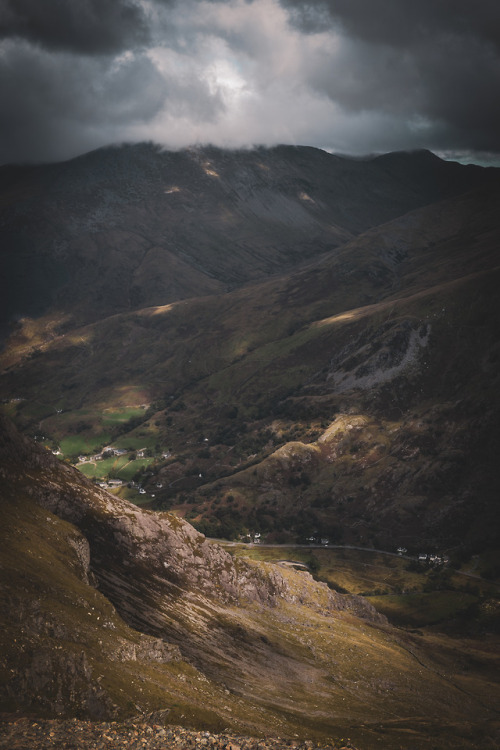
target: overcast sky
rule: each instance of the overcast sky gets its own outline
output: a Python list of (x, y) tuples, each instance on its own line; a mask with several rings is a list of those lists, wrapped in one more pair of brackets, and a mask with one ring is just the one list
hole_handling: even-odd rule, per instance
[(425, 147), (444, 155), (500, 165), (500, 0), (192, 0), (0, 0), (0, 163), (64, 159), (110, 143), (151, 139), (172, 148), (208, 143), (229, 147), (282, 143), (320, 146), (338, 153), (359, 154)]

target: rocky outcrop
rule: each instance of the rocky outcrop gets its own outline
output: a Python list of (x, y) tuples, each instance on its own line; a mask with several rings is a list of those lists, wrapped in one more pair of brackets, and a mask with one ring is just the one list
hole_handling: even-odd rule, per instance
[[(172, 624), (172, 610), (185, 622), (192, 620), (201, 632), (219, 607), (255, 604), (272, 607), (282, 601), (308, 603), (330, 612), (349, 610), (374, 620), (381, 617), (370, 606), (334, 592), (309, 576), (300, 578), (300, 594), (295, 579), (290, 584), (275, 566), (258, 564), (234, 557), (220, 546), (211, 543), (184, 520), (171, 514), (145, 511), (97, 487), (70, 466), (63, 464), (43, 448), (33, 445), (5, 421), (4, 440), (0, 449), (13, 487), (20, 483), (31, 498), (44, 508), (77, 527), (79, 531), (71, 534), (68, 541), (76, 554), (81, 579), (95, 584), (115, 606), (126, 622), (139, 630), (169, 640), (170, 636), (178, 641), (179, 624)], [(208, 613), (204, 623), (199, 617), (200, 601)]]
[(50, 715), (67, 715), (73, 713), (83, 713), (97, 720), (114, 715), (116, 710), (106, 693), (92, 677), (92, 671), (84, 650), (73, 653), (66, 649), (57, 650), (52, 648), (36, 648), (28, 656), (26, 664), (7, 685), (4, 700), (18, 700), (19, 695), (31, 696), (31, 710), (35, 713), (44, 713)]
[(420, 359), (423, 351), (428, 344), (431, 328), (430, 324), (405, 320), (382, 325), (378, 331), (363, 332), (356, 340), (352, 341), (332, 359), (330, 372), (327, 377), (336, 393), (340, 393), (353, 389), (367, 390), (389, 382), (401, 375), (410, 376), (412, 369), (419, 373), (421, 368)]
[(4, 711), (18, 715), (60, 717), (75, 716), (107, 720), (140, 715), (153, 721), (218, 731), (299, 738), (346, 736), (346, 728), (371, 723), (359, 736), (373, 736), (387, 716), (425, 716), (440, 724), (453, 708), (453, 719), (466, 709), (488, 716), (483, 690), (480, 701), (435, 669), (426, 667), (427, 660), (418, 643), (391, 629), (362, 599), (341, 595), (314, 581), (308, 573), (235, 559), (175, 516), (142, 511), (94, 487), (75, 470), (60, 464), (44, 448), (32, 447), (9, 427), (3, 433), (0, 465), (9, 478), (0, 495), (2, 522), (0, 531), (0, 700)]

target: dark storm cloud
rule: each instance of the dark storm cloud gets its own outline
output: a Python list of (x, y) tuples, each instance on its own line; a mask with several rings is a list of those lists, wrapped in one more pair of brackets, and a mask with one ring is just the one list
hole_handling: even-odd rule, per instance
[(324, 0), (307, 4), (298, 0), (280, 0), (289, 11), (292, 24), (303, 33), (316, 34), (326, 30), (335, 30), (343, 40), (344, 52), (329, 60), (326, 55), (322, 65), (309, 67), (309, 83), (348, 110), (382, 112), (408, 118), (409, 130), (413, 129), (417, 142), (426, 128), (431, 148), (461, 147), (500, 151), (500, 3), (496, 0), (419, 0), (415, 3), (396, 0)]
[(61, 159), (107, 143), (151, 138), (173, 148), (208, 141), (224, 146), (285, 142), (310, 144), (350, 153), (362, 153), (407, 148), (428, 148), (439, 151), (500, 153), (500, 2), (483, 0), (406, 0), (95, 0), (0, 0), (0, 162)]
[(3, 52), (0, 62), (0, 100), (10, 105), (3, 108), (0, 117), (0, 155), (3, 161), (22, 161), (72, 153), (82, 146), (87, 149), (101, 144), (102, 140), (111, 140), (121, 124), (152, 118), (161, 106), (167, 93), (166, 83), (148, 58), (142, 55), (131, 56), (119, 65), (111, 66), (102, 57), (82, 58), (66, 54), (54, 57), (34, 47), (10, 44)]
[[(103, 56), (79, 57), (66, 52), (55, 56), (28, 45), (12, 44), (5, 48), (0, 59), (0, 101), (10, 103), (0, 111), (0, 163), (61, 159), (110, 143), (126, 140), (134, 128), (151, 122), (168, 101), (172, 116), (184, 117), (193, 122), (210, 121), (222, 105), (217, 96), (211, 94), (204, 83), (188, 72), (183, 76), (162, 74), (148, 56), (141, 52), (129, 53), (111, 63)], [(190, 92), (190, 98), (185, 97), (186, 87)]]
[(116, 53), (131, 46), (147, 43), (150, 37), (149, 32), (148, 19), (143, 7), (132, 0), (2, 0), (0, 7), (0, 36), (22, 38), (50, 49), (80, 52), (86, 54)]
[(367, 41), (401, 47), (406, 47), (426, 35), (437, 36), (454, 34), (477, 37), (490, 42), (498, 48), (500, 44), (500, 4), (495, 0), (477, 0), (473, 3), (469, 0), (420, 0), (413, 2), (406, 0), (316, 0), (312, 3), (301, 0), (280, 0), (281, 4), (290, 10), (294, 24), (308, 32), (315, 31), (332, 24), (340, 27), (350, 36)]

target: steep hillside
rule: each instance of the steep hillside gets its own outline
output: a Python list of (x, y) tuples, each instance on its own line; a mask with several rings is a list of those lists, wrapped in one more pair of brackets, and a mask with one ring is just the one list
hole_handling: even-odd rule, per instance
[(3, 167), (0, 171), (1, 246), (2, 274), (8, 281), (2, 296), (1, 325), (23, 317), (53, 312), (58, 328), (93, 321), (110, 314), (219, 292), (286, 271), (339, 246), (361, 232), (415, 208), (488, 182), (493, 177), (490, 170), (444, 162), (427, 152), (358, 160), (336, 157), (316, 149), (287, 147), (231, 152), (208, 148), (169, 153), (149, 144), (103, 149), (62, 164), (33, 167)]
[[(236, 535), (247, 530), (266, 532), (287, 540), (302, 539), (322, 529), (332, 539), (391, 547), (400, 542), (416, 551), (423, 546), (471, 553), (498, 544), (496, 517), (499, 485), (496, 464), (498, 409), (498, 249), (500, 238), (498, 190), (484, 188), (411, 212), (367, 232), (295, 272), (228, 293), (117, 315), (62, 335), (48, 334), (44, 320), (27, 322), (3, 354), (2, 390), (10, 411), (22, 428), (56, 443), (72, 460), (112, 442), (128, 454), (126, 460), (81, 466), (91, 476), (113, 476), (142, 483), (156, 508), (175, 508), (212, 536)], [(138, 460), (136, 450), (148, 450), (149, 458)], [(128, 496), (141, 500), (136, 488)]]
[(110, 718), (153, 714), (154, 721), (220, 731), (225, 728), (247, 734), (320, 739), (347, 736), (366, 750), (384, 745), (395, 750), (410, 735), (420, 748), (475, 747), (479, 734), (485, 748), (493, 747), (493, 727), (496, 687), (488, 661), (494, 658), (490, 641), (457, 648), (437, 636), (426, 638), (394, 630), (362, 599), (336, 594), (304, 573), (233, 558), (177, 517), (143, 511), (94, 487), (77, 472), (16, 433), (11, 424), (2, 420), (0, 436), (0, 470), (2, 479), (1, 608), (2, 629), (1, 696), (3, 710), (29, 715)]

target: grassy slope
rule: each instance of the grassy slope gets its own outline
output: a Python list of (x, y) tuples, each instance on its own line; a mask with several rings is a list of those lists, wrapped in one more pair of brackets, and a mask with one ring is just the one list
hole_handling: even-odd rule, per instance
[[(237, 603), (224, 604), (223, 580), (233, 568), (248, 582), (254, 574), (263, 585), (273, 571), (261, 562), (249, 567), (220, 555), (212, 558), (202, 551), (203, 540), (175, 517), (144, 514), (85, 483), (77, 472), (29, 444), (3, 425), (0, 435), (0, 470), (4, 480), (0, 553), (2, 592), (2, 704), (6, 710), (45, 715), (127, 715), (169, 708), (168, 722), (215, 730), (228, 727), (237, 732), (317, 738), (348, 736), (366, 750), (378, 747), (383, 736), (386, 748), (398, 749), (410, 732), (420, 748), (456, 748), (458, 740), (471, 750), (480, 732), (486, 747), (492, 747), (490, 727), (497, 693), (493, 639), (456, 643), (440, 635), (416, 636), (369, 619), (360, 619), (350, 610), (332, 609), (327, 586), (317, 587), (307, 574), (280, 567), (288, 594), (271, 605), (243, 595)], [(82, 533), (33, 502), (34, 496), (75, 517), (89, 536), (91, 566), (100, 583), (98, 590), (86, 582)], [(161, 546), (161, 537), (141, 537), (141, 532), (160, 523), (175, 535), (174, 549)], [(137, 630), (140, 624), (150, 633), (178, 646), (181, 653), (160, 659), (161, 645)], [(158, 554), (178, 568), (180, 578), (160, 573)], [(198, 559), (211, 587), (196, 584)], [(109, 591), (117, 609), (136, 629), (126, 625), (102, 591)], [(213, 570), (204, 571), (208, 559), (213, 560)]]
[[(453, 644), (436, 635), (423, 638), (375, 627), (340, 613), (333, 617), (300, 605), (282, 604), (275, 609), (248, 607), (219, 610), (218, 628), (228, 636), (227, 649), (239, 644), (239, 669), (219, 680), (178, 659), (164, 664), (126, 657), (132, 647), (147, 639), (126, 626), (103, 595), (82, 581), (81, 568), (69, 539), (79, 537), (73, 527), (19, 495), (2, 505), (5, 522), (1, 550), (3, 590), (2, 623), (2, 684), (10, 686), (2, 704), (5, 711), (25, 710), (32, 715), (52, 715), (46, 704), (57, 697), (60, 684), (66, 689), (59, 701), (61, 715), (88, 715), (89, 710), (97, 716), (115, 711), (118, 716), (169, 709), (168, 722), (201, 729), (221, 730), (226, 727), (238, 732), (317, 738), (348, 736), (366, 750), (378, 747), (382, 737), (387, 748), (397, 750), (409, 735), (422, 748), (476, 747), (477, 736), (482, 736), (485, 748), (493, 747), (488, 724), (494, 702), (493, 644), (487, 641)], [(42, 658), (49, 658), (53, 675), (40, 697), (29, 702), (43, 673)], [(64, 666), (61, 652), (86, 665), (74, 674)], [(300, 595), (302, 574), (282, 571)], [(20, 703), (19, 688), (25, 694)]]
[[(367, 484), (391, 483), (391, 475), (415, 448), (404, 448), (404, 443), (431, 447), (452, 456), (453, 450), (462, 451), (470, 445), (487, 457), (477, 440), (465, 442), (476, 397), (493, 406), (496, 398), (493, 380), (491, 394), (479, 385), (483, 376), (474, 369), (474, 361), (492, 346), (496, 329), (495, 306), (486, 312), (484, 308), (495, 280), (490, 276), (483, 281), (483, 302), (479, 303), (477, 280), (441, 289), (439, 298), (435, 292), (400, 303), (392, 303), (362, 314), (326, 322), (299, 332), (276, 344), (255, 350), (241, 361), (196, 385), (200, 375), (185, 383), (189, 397), (183, 396), (188, 408), (182, 411), (168, 410), (170, 426), (160, 414), (160, 439), (156, 435), (153, 423), (147, 424), (142, 436), (124, 436), (116, 443), (128, 447), (143, 447), (149, 442), (173, 446), (176, 456), (185, 456), (204, 470), (220, 461), (220, 455), (201, 460), (197, 456), (207, 434), (211, 444), (217, 442), (216, 431), (224, 417), (224, 402), (238, 403), (243, 415), (268, 413), (269, 404), (305, 383), (307, 387), (288, 400), (281, 429), (284, 436), (291, 421), (300, 438), (305, 433), (304, 426), (313, 419), (314, 427), (322, 431), (339, 408), (345, 412), (359, 409), (367, 427), (356, 438), (362, 449), (353, 454), (347, 444), (343, 449), (345, 456), (337, 461), (334, 473), (336, 492), (340, 497), (358, 495)], [(414, 373), (414, 382), (420, 384), (420, 391), (413, 385), (409, 399), (408, 384), (389, 383), (378, 391), (378, 399), (365, 399), (364, 394), (334, 396), (328, 384), (328, 371), (320, 374), (325, 352), (333, 352), (365, 334), (367, 322), (375, 332), (380, 326), (414, 318), (432, 322), (434, 358), (427, 362), (426, 371)], [(263, 495), (260, 478), (271, 464), (267, 461), (254, 479), (253, 470), (223, 481), (223, 486), (241, 485), (244, 499), (252, 508)], [(321, 465), (315, 471), (313, 484), (300, 493), (311, 503), (332, 490), (332, 469)], [(434, 402), (437, 387), (447, 395), (454, 390), (456, 402), (464, 395), (466, 407), (456, 415), (450, 403), (439, 410)], [(451, 331), (467, 344), (468, 358), (451, 368), (449, 362), (457, 356)], [(200, 358), (205, 350), (200, 339), (200, 347), (192, 346), (180, 374), (190, 366), (200, 369)], [(420, 446), (413, 458), (414, 471), (427, 466), (432, 470), (432, 461)], [(174, 360), (181, 366), (183, 358), (181, 344)], [(401, 414), (400, 406), (413, 406), (413, 412)], [(235, 468), (222, 461), (222, 469), (234, 473)], [(464, 321), (463, 302), (468, 296), (467, 317)], [(288, 503), (298, 491), (289, 486)], [(272, 426), (279, 441), (280, 421)], [(306, 417), (299, 421), (293, 415), (302, 410)], [(484, 321), (477, 326), (476, 306)], [(151, 345), (151, 356), (159, 357), (157, 349)], [(485, 487), (488, 480), (484, 473), (480, 483)], [(175, 363), (167, 372), (175, 377)], [(214, 357), (215, 348), (208, 348), (210, 359)], [(394, 415), (390, 420), (379, 416), (384, 413)], [(189, 463), (184, 468), (178, 464), (181, 473), (189, 470)], [(449, 428), (450, 423), (454, 424), (452, 440)], [(26, 411), (20, 403), (20, 417)], [(52, 424), (56, 424), (57, 417), (51, 417)], [(365, 469), (361, 476), (357, 467)], [(247, 455), (255, 452), (250, 446)], [(423, 426), (427, 421), (432, 430)], [(481, 425), (474, 427), (480, 434)], [(416, 495), (410, 484), (410, 494)]]
[[(184, 511), (186, 490), (204, 518), (212, 522), (235, 489), (238, 511), (246, 524), (264, 523), (251, 514), (267, 503), (291, 533), (298, 513), (306, 513), (300, 524), (342, 526), (351, 540), (387, 542), (396, 533), (404, 544), (435, 543), (457, 544), (467, 530), (476, 546), (495, 532), (492, 520), (497, 484), (494, 466), (494, 433), (498, 410), (496, 357), (498, 321), (496, 253), (498, 234), (495, 194), (479, 193), (439, 204), (405, 216), (370, 232), (296, 274), (228, 294), (163, 306), (112, 317), (41, 345), (38, 356), (25, 356), (33, 347), (33, 337), (16, 351), (5, 352), (4, 394), (27, 398), (16, 405), (17, 422), (26, 429), (49, 428), (54, 439), (72, 441), (75, 424), (92, 414), (85, 439), (116, 437), (108, 431), (107, 410), (155, 404), (156, 414), (118, 440), (125, 447), (156, 446), (172, 449), (173, 458), (164, 463), (162, 502)], [(316, 445), (306, 482), (299, 454), (312, 455), (310, 448), (295, 447), (296, 459), (265, 457), (285, 442), (310, 443), (340, 419), (345, 433)], [(396, 367), (418, 333), (420, 337), (407, 368)], [(348, 434), (357, 419), (360, 427)]]
[[(448, 538), (475, 530), (476, 541), (483, 540), (494, 527), (493, 518), (497, 481), (492, 461), (498, 405), (494, 365), (499, 320), (496, 300), (497, 274), (489, 274), (480, 279), (476, 278), (373, 310), (371, 314), (332, 320), (314, 330), (314, 339), (304, 343), (305, 333), (299, 333), (287, 340), (289, 354), (278, 346), (272, 347), (274, 360), (259, 362), (257, 376), (249, 378), (248, 359), (217, 376), (218, 393), (238, 394), (241, 404), (262, 405), (260, 412), (266, 413), (265, 404), (295, 389), (274, 413), (274, 441), (295, 440), (294, 447), (279, 459), (273, 456), (248, 469), (232, 468), (231, 476), (205, 488), (210, 501), (237, 492), (241, 508), (277, 503), (281, 518), (318, 503), (315, 518), (347, 526), (363, 517), (371, 535), (385, 538), (384, 527), (416, 552), (427, 536), (432, 538), (449, 503)], [(355, 363), (354, 356), (384, 328), (413, 322), (430, 325), (432, 332), (428, 346), (422, 350), (413, 368), (375, 388), (337, 394), (328, 380), (336, 352), (344, 350)], [(455, 507), (456, 492), (480, 494), (485, 517), (467, 515), (467, 506)], [(301, 449), (297, 441), (310, 442), (308, 424), (324, 437), (321, 442)], [(300, 478), (305, 470), (309, 483), (294, 486), (289, 477)], [(239, 453), (240, 462), (256, 451), (251, 448)], [(317, 526), (322, 521), (312, 518), (308, 523)], [(327, 352), (327, 368), (322, 368)]]

